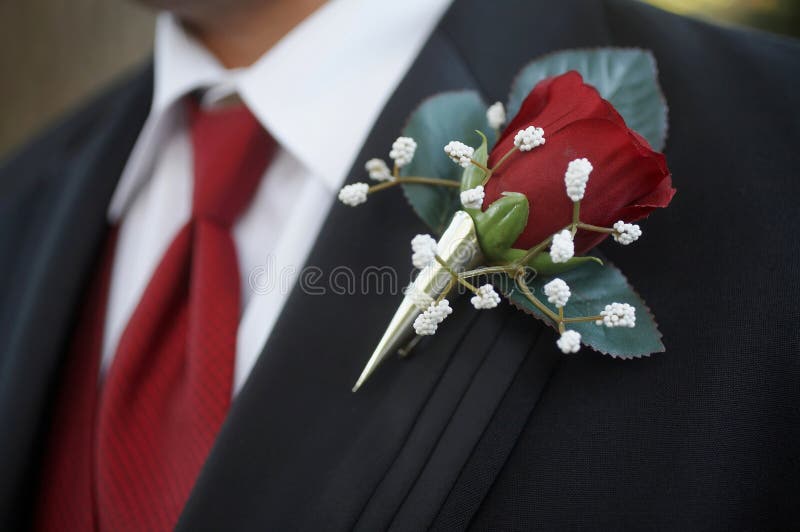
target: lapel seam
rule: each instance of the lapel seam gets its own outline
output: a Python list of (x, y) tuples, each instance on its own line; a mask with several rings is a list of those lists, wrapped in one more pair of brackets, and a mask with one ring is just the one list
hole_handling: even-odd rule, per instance
[[(518, 446), (521, 433), (529, 423), (542, 399), (552, 384), (553, 378), (560, 369), (563, 362), (563, 357), (559, 357), (555, 364), (551, 369), (545, 379), (545, 384), (532, 405), (521, 426), (519, 432), (504, 458), (493, 474), (492, 480), (486, 487), (482, 495), (480, 504), (475, 507), (473, 513), (469, 518), (467, 529), (471, 526), (483, 505), (486, 498), (491, 491), (501, 473), (505, 468), (511, 455)], [(502, 406), (511, 390), (514, 388), (514, 384), (525, 367), (525, 359), (517, 369), (511, 383), (504, 393), (502, 398), (498, 403), (493, 413), (493, 417)], [(534, 351), (541, 341), (543, 332), (551, 329), (542, 324), (535, 340), (531, 346), (525, 358), (532, 356)], [(434, 519), (431, 526), (435, 523), (447, 501), (449, 500), (459, 483), (459, 478), (451, 488), (440, 511)], [(480, 437), (473, 448), (473, 453), (484, 437), (491, 423), (484, 428)]]
[[(412, 491), (416, 483), (449, 424), (489, 353), (488, 349), (480, 363), (472, 373), (450, 416), (444, 424), (431, 449), (410, 486), (398, 504), (389, 522), (390, 527), (394, 522), (408, 495)], [(460, 48), (445, 27), (448, 17), (447, 13), (426, 42), (430, 43), (438, 34), (458, 58), (481, 97), (485, 99), (486, 91)], [(398, 449), (391, 462), (382, 475), (371, 495), (362, 506), (354, 523), (354, 527), (359, 525), (366, 510), (391, 472), (411, 436), (418, 425), (419, 415), (411, 426), (405, 436), (403, 443)], [(470, 321), (448, 358), (447, 363), (426, 396), (426, 400), (420, 407), (420, 412), (425, 410), (452, 361), (455, 354), (461, 346), (471, 330), (482, 315), (478, 313)], [(508, 321), (507, 316), (502, 322), (493, 340), (493, 346)], [(373, 128), (378, 126), (377, 121)]]
[[(419, 409), (418, 414), (406, 433), (404, 437), (402, 445), (400, 445), (391, 462), (387, 467), (377, 483), (370, 496), (362, 506), (354, 523), (353, 529), (359, 524), (365, 512), (395, 465), (403, 450), (418, 424), (421, 412), (423, 412), (430, 402), (453, 359), (471, 329), (480, 318), (479, 314), (472, 317), (464, 329), (463, 333), (451, 351), (447, 358), (447, 362), (426, 395), (426, 399), (421, 405)], [(394, 521), (394, 514), (391, 520)]]
[[(507, 315), (500, 323), (497, 331), (494, 335), (489, 349), (487, 349), (480, 361), (472, 372), (461, 393), (458, 400), (454, 406), (447, 419), (442, 425), (441, 429), (413, 480), (400, 501), (399, 501), (390, 521), (389, 528), (393, 526), (399, 514), (406, 502), (410, 494), (414, 489), (440, 443), (442, 438), (451, 424), (455, 416), (463, 402), (467, 394), (491, 353), (492, 349), (496, 344), (499, 338), (509, 322), (509, 318)], [(461, 345), (481, 316), (479, 313), (472, 321), (466, 329), (458, 345), (453, 352), (454, 354)], [(416, 428), (417, 422), (412, 427), (412, 431)]]
[(471, 526), (476, 516), (482, 508), (487, 495), (490, 493), (502, 471), (506, 466), (510, 457), (518, 446), (521, 433), (525, 426), (529, 424), (540, 402), (552, 384), (553, 378), (562, 366), (562, 358), (559, 358), (555, 365), (546, 377), (546, 384), (539, 394), (536, 400), (532, 406), (523, 424), (520, 432), (497, 471), (484, 493), (480, 505), (476, 508), (469, 520), (469, 526)]

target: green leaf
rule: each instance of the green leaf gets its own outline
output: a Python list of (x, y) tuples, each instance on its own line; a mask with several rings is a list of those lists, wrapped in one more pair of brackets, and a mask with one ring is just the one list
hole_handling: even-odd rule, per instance
[(511, 192), (506, 192), (483, 212), (479, 211), (473, 215), (476, 231), (481, 248), (485, 256), (490, 260), (497, 260), (501, 259), (517, 239), (527, 225), (529, 210), (529, 202), (523, 194)]
[(574, 70), (582, 75), (585, 82), (594, 86), (604, 98), (610, 102), (624, 118), (628, 126), (647, 139), (655, 151), (663, 151), (667, 132), (667, 105), (658, 82), (655, 58), (649, 51), (632, 48), (599, 48), (561, 51), (544, 56), (530, 63), (520, 71), (512, 87), (507, 108), (509, 117), (516, 115), (523, 101), (536, 84), (547, 78)]
[[(440, 178), (460, 182), (464, 169), (449, 159), (442, 149), (450, 140), (459, 140), (473, 147), (479, 138), (475, 130), (490, 131), (486, 118), (486, 105), (476, 91), (459, 91), (442, 93), (427, 99), (412, 113), (402, 135), (414, 138), (418, 145), (413, 161), (402, 169), (402, 175)], [(443, 233), (455, 212), (460, 209), (459, 188), (410, 184), (403, 184), (403, 189), (408, 200), (419, 217), (437, 234)]]
[[(628, 303), (636, 308), (636, 326), (632, 328), (611, 328), (596, 325), (592, 322), (576, 323), (567, 324), (567, 328), (575, 330), (581, 334), (582, 343), (602, 353), (621, 358), (635, 358), (658, 352), (664, 352), (665, 348), (661, 341), (661, 334), (653, 317), (645, 303), (629, 284), (621, 271), (607, 262), (602, 268), (594, 264), (584, 265), (559, 275), (569, 286), (572, 294), (565, 308), (565, 317), (576, 317), (597, 315), (604, 309), (605, 305), (613, 302)], [(553, 322), (545, 316), (529, 302), (516, 286), (513, 280), (507, 276), (500, 276), (498, 284), (513, 305), (553, 326)], [(556, 308), (548, 303), (542, 287), (554, 277), (538, 276), (527, 284), (535, 296), (556, 313)]]

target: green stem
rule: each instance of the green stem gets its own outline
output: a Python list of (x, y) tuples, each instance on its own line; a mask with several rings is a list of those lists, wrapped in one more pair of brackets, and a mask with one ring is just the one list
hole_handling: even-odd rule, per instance
[(437, 305), (448, 295), (456, 281), (452, 276), (451, 277), (446, 286), (444, 291), (438, 297), (435, 302)]
[(456, 188), (460, 188), (460, 183), (456, 181), (445, 179), (430, 178), (426, 177), (411, 176), (409, 177), (398, 177), (391, 181), (387, 181), (369, 187), (368, 193), (376, 192), (396, 186), (404, 183), (411, 184), (422, 184), (438, 186), (443, 186)]
[(492, 171), (486, 166), (473, 159), (470, 159), (471, 163), (482, 170), (488, 174), (486, 175), (490, 175)]
[(524, 276), (518, 275), (515, 279), (516, 284), (526, 298), (538, 309), (557, 324), (560, 323), (559, 317), (554, 313), (545, 305), (534, 296), (525, 282)]
[(520, 265), (526, 264), (547, 247), (552, 241), (552, 235), (532, 248), (521, 258), (514, 263)]
[(458, 282), (474, 293), (478, 293), (478, 289), (473, 285), (465, 280), (460, 278), (458, 274), (450, 268), (446, 261), (439, 256), (440, 255), (435, 255), (435, 259), (451, 276), (453, 280)]
[(460, 273), (459, 275), (462, 279), (466, 279), (483, 275), (488, 275), (496, 273), (504, 273), (508, 274), (512, 273), (516, 274), (520, 269), (518, 266), (512, 265), (503, 266), (485, 267), (467, 271)]
[(564, 323), (572, 323), (591, 322), (604, 319), (602, 316), (597, 315), (597, 316), (576, 317), (568, 318), (563, 319)]
[(518, 147), (514, 146), (498, 161), (492, 169), (492, 171), (494, 171), (498, 169), (511, 155), (517, 151), (518, 151)]
[(579, 221), (576, 225), (579, 229), (596, 232), (608, 234), (612, 234), (616, 232), (613, 228), (608, 228), (587, 224)]

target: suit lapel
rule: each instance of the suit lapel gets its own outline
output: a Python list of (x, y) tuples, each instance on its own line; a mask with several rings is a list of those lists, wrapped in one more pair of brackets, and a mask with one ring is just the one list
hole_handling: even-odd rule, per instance
[[(10, 292), (4, 295), (4, 352), (13, 356), (5, 356), (0, 374), (0, 423), (11, 433), (2, 438), (0, 500), (6, 507), (0, 508), (0, 516), (21, 519), (24, 497), (29, 494), (37, 477), (31, 466), (39, 446), (51, 392), (86, 282), (90, 277), (97, 253), (107, 229), (106, 210), (117, 180), (149, 109), (152, 86), (152, 71), (150, 66), (134, 80), (77, 116), (85, 122), (68, 131), (70, 137), (50, 147), (46, 141), (40, 157), (49, 161), (45, 170), (29, 178), (37, 183), (35, 193), (26, 196), (31, 202), (22, 204), (28, 209), (26, 237), (15, 262), (26, 270), (9, 273), (17, 279)], [(64, 151), (52, 153), (56, 148)]]
[[(397, 190), (372, 197), (366, 205), (356, 209), (334, 205), (307, 264), (323, 271), (322, 294), (296, 287), (250, 377), (235, 402), (180, 521), (178, 529), (260, 527), (264, 529), (352, 529), (383, 478), (391, 471), (397, 455), (414, 437), (413, 451), (405, 460), (412, 465), (398, 481), (402, 497), (464, 391), (505, 317), (500, 314), (481, 316), (465, 308), (465, 299), (456, 304), (456, 311), (433, 341), (423, 343), (408, 361), (389, 361), (357, 395), (349, 390), (399, 302), (399, 289), (410, 280), (409, 242), (412, 235), (425, 231)], [(446, 38), (436, 31), (380, 116), (350, 174), (348, 181), (364, 180), (362, 161), (387, 151), (411, 111), (424, 98), (443, 90), (474, 88), (474, 80)], [(390, 295), (373, 287), (360, 288), (370, 268), (389, 266), (398, 272), (399, 281)], [(329, 281), (343, 272), (354, 272), (355, 292), (337, 296)], [(475, 345), (466, 345), (465, 331), (479, 323), (482, 334)], [(423, 410), (430, 408), (426, 417), (431, 429), (415, 435), (413, 429)], [(370, 520), (389, 520), (399, 500), (392, 500), (393, 507)], [(458, 363), (451, 364), (454, 352), (458, 351)]]
[[(458, 502), (480, 502), (459, 496), (476, 477), (464, 477), (462, 471), (475, 471), (482, 491), (490, 486), (559, 359), (552, 346), (552, 337), (542, 326), (506, 306), (491, 312), (476, 313), (462, 297), (455, 304), (455, 311), (434, 338), (422, 342), (409, 360), (387, 362), (361, 391), (352, 395), (350, 388), (397, 305), (399, 296), (359, 288), (365, 268), (388, 266), (400, 272), (400, 287), (410, 278), (408, 241), (412, 235), (426, 230), (396, 193), (383, 193), (356, 209), (334, 205), (307, 264), (322, 271), (323, 295), (297, 286), (243, 390), (236, 400), (179, 522), (178, 529), (366, 530), (427, 528), (455, 492)], [(497, 6), (465, 1), (457, 3), (443, 20), (378, 119), (347, 181), (364, 180), (362, 161), (386, 152), (410, 112), (422, 99), (442, 90), (488, 88), (490, 100), (503, 99), (514, 73), (531, 58), (553, 49), (605, 43), (602, 15), (593, 17), (588, 27), (564, 33), (573, 9), (584, 9), (573, 2), (556, 9), (542, 1), (542, 13), (554, 14), (554, 22), (543, 33), (538, 48), (510, 48), (509, 56), (495, 57), (496, 51), (474, 40), (475, 20), (486, 21), (486, 35), (501, 40), (531, 42), (528, 34), (505, 35), (502, 27), (490, 28), (501, 16), (491, 11)], [(499, 460), (478, 468), (471, 465), (487, 426), (501, 432)], [(330, 274), (355, 272), (356, 293), (338, 294), (330, 289)], [(505, 404), (515, 425), (502, 428), (492, 419)], [(517, 392), (507, 397), (511, 384)]]

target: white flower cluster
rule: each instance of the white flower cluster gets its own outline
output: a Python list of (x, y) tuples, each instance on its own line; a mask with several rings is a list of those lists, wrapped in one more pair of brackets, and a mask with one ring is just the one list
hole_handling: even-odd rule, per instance
[(425, 311), (417, 317), (413, 324), (414, 329), (417, 334), (423, 336), (435, 334), (439, 324), (449, 315), (453, 312), (447, 299), (444, 299), (438, 303), (431, 303)]
[(546, 296), (548, 297), (548, 301), (553, 304), (558, 308), (563, 308), (567, 303), (571, 295), (570, 289), (566, 282), (559, 278), (556, 278), (546, 284), (545, 284), (543, 288)]
[(580, 349), (581, 335), (577, 331), (571, 330), (565, 330), (556, 343), (560, 350), (565, 354), (577, 353)]
[(478, 310), (485, 309), (491, 309), (497, 307), (501, 300), (501, 299), (491, 284), (484, 284), (483, 286), (479, 287), (477, 292), (471, 299), (472, 306)]
[(365, 165), (365, 168), (368, 173), (370, 178), (377, 181), (390, 181), (394, 179), (391, 172), (384, 160), (378, 158), (374, 158), (367, 161)]
[(346, 185), (339, 191), (338, 198), (339, 200), (346, 205), (355, 207), (367, 201), (367, 196), (369, 188), (369, 185), (365, 183), (356, 183), (352, 184)]
[(411, 240), (412, 252), (412, 262), (414, 266), (419, 269), (423, 269), (433, 262), (438, 251), (437, 242), (430, 234), (418, 234)]
[(475, 149), (459, 141), (451, 141), (444, 147), (444, 151), (450, 159), (464, 168), (466, 168), (471, 164), (471, 160), (474, 154)]
[(414, 306), (423, 311), (429, 307), (433, 302), (433, 298), (424, 292), (420, 290), (415, 289), (412, 284), (405, 289), (404, 294), (409, 297)]
[(487, 122), (491, 128), (497, 130), (506, 122), (506, 112), (503, 104), (498, 101), (490, 106), (487, 110), (486, 114)]
[(565, 182), (567, 194), (574, 203), (583, 199), (589, 176), (593, 169), (592, 164), (585, 158), (572, 160), (568, 165), (565, 175)]
[(599, 314), (604, 318), (595, 322), (598, 325), (604, 325), (611, 328), (616, 327), (626, 327), (631, 328), (635, 327), (636, 316), (634, 307), (626, 303), (619, 303), (615, 302), (609, 305), (606, 305), (604, 310)]
[(398, 167), (403, 167), (410, 163), (413, 159), (417, 146), (417, 144), (415, 140), (409, 137), (398, 137), (394, 142), (389, 155)]
[(521, 130), (515, 135), (514, 144), (521, 151), (529, 151), (539, 146), (544, 145), (546, 141), (543, 129), (533, 126), (529, 126), (528, 128)]
[(574, 244), (571, 232), (565, 229), (554, 235), (552, 241), (550, 251), (551, 259), (553, 263), (564, 263), (571, 259), (574, 255)]
[(463, 206), (468, 209), (481, 209), (485, 196), (484, 188), (481, 184), (475, 187), (461, 192), (460, 195), (460, 199)]
[(623, 245), (628, 245), (636, 241), (643, 234), (638, 224), (625, 223), (624, 221), (620, 220), (613, 225), (615, 232), (613, 235), (614, 240)]

